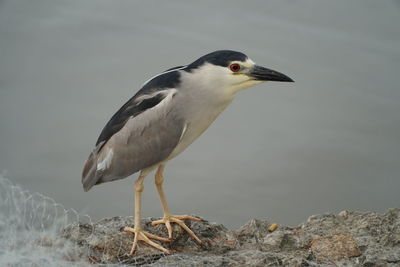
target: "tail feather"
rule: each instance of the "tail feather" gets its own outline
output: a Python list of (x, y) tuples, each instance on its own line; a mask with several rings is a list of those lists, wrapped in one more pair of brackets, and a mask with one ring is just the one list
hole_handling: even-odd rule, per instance
[(89, 190), (96, 182), (96, 162), (95, 157), (93, 152), (92, 152), (87, 160), (82, 173), (82, 181), (83, 187), (85, 192)]
[(85, 193), (87, 191), (96, 184), (97, 184), (99, 180), (102, 177), (99, 177), (99, 173), (97, 171), (97, 165), (98, 153), (102, 145), (102, 143), (100, 143), (94, 150), (90, 155), (87, 161), (86, 162), (82, 172), (82, 182)]

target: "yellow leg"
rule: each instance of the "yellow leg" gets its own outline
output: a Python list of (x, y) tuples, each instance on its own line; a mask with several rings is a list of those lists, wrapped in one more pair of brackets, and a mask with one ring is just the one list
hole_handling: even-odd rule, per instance
[(165, 224), (168, 232), (169, 239), (172, 239), (172, 231), (171, 222), (176, 223), (181, 227), (193, 238), (199, 243), (201, 244), (202, 242), (196, 235), (182, 220), (186, 220), (202, 221), (202, 219), (187, 215), (171, 215), (168, 204), (166, 200), (165, 194), (163, 188), (163, 182), (164, 180), (163, 173), (165, 165), (161, 164), (158, 168), (155, 177), (155, 182), (160, 198), (163, 209), (164, 215), (161, 220), (153, 221), (151, 225), (155, 226), (159, 224)]
[(169, 239), (164, 238), (156, 236), (147, 232), (143, 231), (141, 227), (141, 195), (143, 191), (144, 185), (143, 187), (143, 182), (145, 175), (142, 171), (135, 182), (134, 190), (135, 188), (135, 200), (134, 223), (134, 228), (128, 227), (124, 227), (124, 231), (133, 233), (135, 235), (132, 247), (130, 253), (131, 256), (136, 249), (138, 241), (142, 241), (164, 252), (169, 254), (170, 252), (169, 250), (154, 242), (149, 239), (150, 238), (155, 239), (160, 241), (169, 242)]

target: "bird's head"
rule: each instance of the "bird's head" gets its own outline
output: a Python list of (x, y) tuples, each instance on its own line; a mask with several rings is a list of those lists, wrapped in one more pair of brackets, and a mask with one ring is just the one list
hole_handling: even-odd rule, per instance
[(220, 50), (208, 54), (198, 59), (186, 67), (184, 70), (190, 73), (190, 76), (207, 87), (222, 88), (233, 94), (241, 90), (248, 88), (266, 81), (293, 82), (293, 80), (287, 76), (281, 73), (255, 64), (256, 63), (243, 53), (229, 50)]

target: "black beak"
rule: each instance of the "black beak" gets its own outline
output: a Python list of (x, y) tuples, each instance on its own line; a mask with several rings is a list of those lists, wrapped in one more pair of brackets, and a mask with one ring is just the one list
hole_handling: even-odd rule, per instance
[(295, 82), (292, 79), (285, 75), (279, 72), (269, 69), (265, 68), (261, 66), (255, 65), (251, 71), (250, 70), (249, 76), (253, 77), (255, 80), (268, 81), (291, 82)]

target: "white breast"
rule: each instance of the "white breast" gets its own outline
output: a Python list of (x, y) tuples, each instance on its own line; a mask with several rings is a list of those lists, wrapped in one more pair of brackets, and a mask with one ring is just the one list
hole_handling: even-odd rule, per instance
[(227, 107), (229, 103), (228, 104), (218, 109), (204, 111), (197, 116), (193, 116), (190, 121), (187, 121), (180, 141), (177, 146), (168, 158), (168, 160), (178, 155), (185, 149), (205, 131), (223, 110)]
[[(196, 75), (191, 74), (183, 78), (182, 89), (181, 87), (175, 97), (176, 100), (175, 105), (179, 109), (179, 113), (184, 115), (186, 125), (180, 141), (178, 145), (168, 158), (168, 160), (178, 155), (204, 132), (218, 116), (232, 101), (234, 95), (227, 90), (212, 82), (211, 83), (203, 79), (197, 80)], [(183, 71), (181, 75), (186, 75)]]

